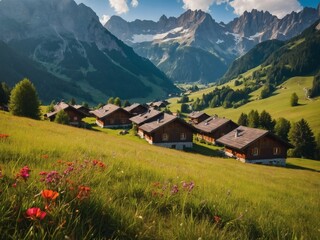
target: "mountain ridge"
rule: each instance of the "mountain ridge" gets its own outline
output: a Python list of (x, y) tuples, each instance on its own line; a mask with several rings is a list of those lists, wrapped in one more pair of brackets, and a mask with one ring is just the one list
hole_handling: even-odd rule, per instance
[[(127, 46), (102, 26), (97, 15), (88, 7), (83, 4), (78, 5), (72, 0), (26, 0), (22, 2), (14, 0), (1, 0), (0, 5), (0, 39), (22, 55), (41, 65), (49, 73), (62, 81), (76, 85), (80, 90), (91, 96), (91, 103), (104, 102), (109, 96), (118, 96), (124, 99), (152, 97), (157, 98), (164, 97), (171, 92), (177, 92), (176, 88), (163, 72), (159, 70), (148, 60), (137, 55), (132, 48)], [(62, 91), (62, 95), (70, 96)], [(90, 100), (81, 98), (81, 100)]]
[[(253, 10), (245, 13), (227, 24), (216, 22), (211, 15), (200, 10), (193, 11), (189, 10), (177, 17), (168, 17), (164, 15), (157, 22), (148, 20), (136, 20), (132, 22), (128, 22), (117, 16), (112, 16), (105, 26), (108, 30), (114, 34), (127, 44), (133, 47), (138, 54), (149, 59), (172, 79), (178, 82), (195, 82), (199, 81), (207, 83), (217, 81), (229, 67), (234, 60), (247, 52), (257, 44), (264, 41), (273, 39), (286, 40), (300, 33), (315, 21), (320, 18), (320, 9), (318, 5), (318, 9), (310, 8), (305, 8), (299, 13), (292, 12), (281, 19), (279, 19), (268, 12)], [(201, 49), (212, 55), (212, 64), (206, 63), (206, 67), (200, 65), (204, 60), (199, 54), (197, 63), (193, 64), (193, 68), (184, 68), (185, 65), (191, 65), (191, 57), (181, 62), (181, 51), (185, 50), (190, 52), (190, 46), (193, 49)], [(204, 77), (196, 73), (198, 69), (203, 69), (203, 73)], [(187, 78), (181, 77), (185, 75), (192, 76)], [(213, 70), (216, 74), (211, 74)], [(117, 26), (119, 21), (121, 25)], [(206, 70), (209, 66), (210, 70)]]

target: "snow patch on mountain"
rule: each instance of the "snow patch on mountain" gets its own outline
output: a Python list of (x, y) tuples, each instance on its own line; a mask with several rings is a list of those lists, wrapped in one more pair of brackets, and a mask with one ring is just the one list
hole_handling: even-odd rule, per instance
[(135, 34), (131, 37), (134, 38), (130, 41), (133, 43), (151, 42), (153, 41), (155, 35), (147, 34)]
[(257, 33), (247, 38), (250, 40), (255, 41), (256, 39), (261, 37), (264, 33), (265, 32), (257, 32)]

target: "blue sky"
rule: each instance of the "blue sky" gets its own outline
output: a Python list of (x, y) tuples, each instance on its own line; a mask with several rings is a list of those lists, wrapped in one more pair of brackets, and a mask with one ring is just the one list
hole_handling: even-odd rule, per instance
[(219, 22), (222, 21), (226, 23), (243, 13), (245, 10), (250, 11), (254, 8), (265, 11), (267, 10), (280, 18), (293, 11), (298, 11), (307, 6), (310, 7), (316, 8), (320, 1), (320, 0), (76, 0), (77, 3), (83, 3), (93, 9), (101, 19), (107, 20), (111, 15), (118, 15), (128, 21), (132, 21), (136, 19), (158, 20), (163, 14), (167, 16), (178, 16), (188, 9), (201, 9), (210, 13), (215, 20)]

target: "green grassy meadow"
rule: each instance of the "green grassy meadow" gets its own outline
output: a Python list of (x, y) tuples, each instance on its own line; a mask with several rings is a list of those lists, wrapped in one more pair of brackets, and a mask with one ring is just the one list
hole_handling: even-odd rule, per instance
[[(1, 238), (8, 239), (318, 239), (320, 234), (320, 174), (320, 162), (303, 159), (289, 159), (287, 168), (245, 164), (231, 159), (210, 157), (197, 153), (191, 153), (151, 146), (144, 141), (131, 134), (121, 136), (115, 131), (84, 130), (44, 121), (37, 121), (12, 116), (8, 113), (0, 112), (0, 134), (10, 135), (0, 139), (0, 226)], [(28, 216), (26, 210), (36, 206), (46, 213), (45, 218), (41, 215)], [(60, 195), (55, 199), (43, 199), (42, 190), (54, 190)], [(23, 175), (20, 169), (26, 165), (31, 169), (29, 177)], [(49, 175), (53, 170), (58, 172), (54, 181), (48, 181)]]
[[(251, 97), (250, 102), (236, 109), (231, 108), (227, 109), (222, 107), (216, 108), (208, 108), (203, 111), (211, 115), (215, 114), (229, 118), (236, 122), (242, 112), (245, 113), (249, 113), (253, 109), (261, 112), (265, 110), (271, 114), (273, 118), (284, 117), (291, 121), (298, 121), (302, 118), (307, 120), (314, 133), (320, 133), (320, 123), (319, 119), (320, 113), (320, 98), (311, 99), (306, 99), (304, 88), (311, 88), (313, 79), (313, 77), (294, 77), (281, 84), (282, 88), (277, 89), (271, 97), (264, 99), (257, 100), (260, 94), (261, 89), (256, 90), (255, 92), (251, 93)], [(290, 106), (290, 98), (293, 92), (296, 92), (299, 98), (299, 106), (293, 107)], [(180, 109), (181, 104), (177, 104), (177, 99), (170, 99), (170, 110), (174, 112), (178, 109)], [(201, 92), (197, 92), (189, 96), (190, 99), (196, 99), (197, 97), (201, 97), (205, 90)]]

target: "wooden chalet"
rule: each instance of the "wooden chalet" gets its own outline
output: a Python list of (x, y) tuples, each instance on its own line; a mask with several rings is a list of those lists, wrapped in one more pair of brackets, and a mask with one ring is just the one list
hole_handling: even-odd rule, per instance
[(211, 117), (207, 114), (203, 112), (199, 111), (196, 111), (191, 113), (188, 115), (188, 119), (189, 118), (191, 123), (193, 124), (197, 124), (204, 121), (205, 120)]
[(165, 101), (158, 101), (154, 102), (151, 102), (147, 104), (148, 106), (153, 108), (157, 110), (162, 109), (160, 108), (164, 108), (169, 105), (169, 102)]
[(63, 111), (69, 116), (69, 125), (81, 127), (82, 126), (84, 126), (84, 122), (81, 120), (87, 116), (82, 112), (78, 110), (72, 106), (64, 102), (59, 102), (54, 106), (54, 110), (55, 111), (44, 114), (45, 118), (48, 118), (50, 121), (54, 121), (56, 116), (58, 112)]
[(130, 121), (134, 124), (138, 126), (140, 126), (145, 123), (153, 121), (163, 115), (164, 113), (160, 111), (150, 108), (148, 111), (130, 118)]
[(177, 149), (192, 148), (193, 144), (193, 127), (187, 123), (183, 120), (175, 116), (169, 114), (163, 113), (165, 114), (160, 115), (153, 121), (144, 124), (138, 127), (138, 132), (139, 136), (145, 139), (149, 143), (155, 145), (164, 147)]
[(197, 138), (201, 140), (203, 140), (209, 143), (216, 144), (216, 140), (221, 137), (225, 135), (238, 127), (238, 124), (235, 123), (231, 120), (224, 118), (220, 118), (216, 116), (212, 116), (201, 122), (195, 125), (194, 126), (197, 131)]
[(108, 104), (96, 110), (89, 112), (92, 114), (96, 117), (96, 123), (99, 127), (104, 128), (130, 128), (131, 126), (131, 121), (128, 119), (133, 116), (130, 113), (126, 111), (122, 108), (118, 106), (112, 104)]
[(77, 109), (77, 110), (81, 112), (87, 117), (92, 117), (93, 115), (89, 112), (92, 110), (82, 105), (73, 105), (73, 107)]
[(293, 147), (292, 145), (281, 139), (272, 133), (266, 130), (252, 128), (240, 126), (234, 130), (222, 137), (217, 140), (217, 142), (225, 146), (225, 154), (230, 157), (233, 157), (243, 162), (248, 163), (252, 163), (272, 165), (278, 165), (285, 166), (286, 162), (287, 152), (288, 149)]
[(148, 107), (144, 105), (137, 103), (135, 103), (130, 106), (124, 108), (124, 110), (125, 110), (133, 115), (137, 115), (142, 114), (148, 111)]

